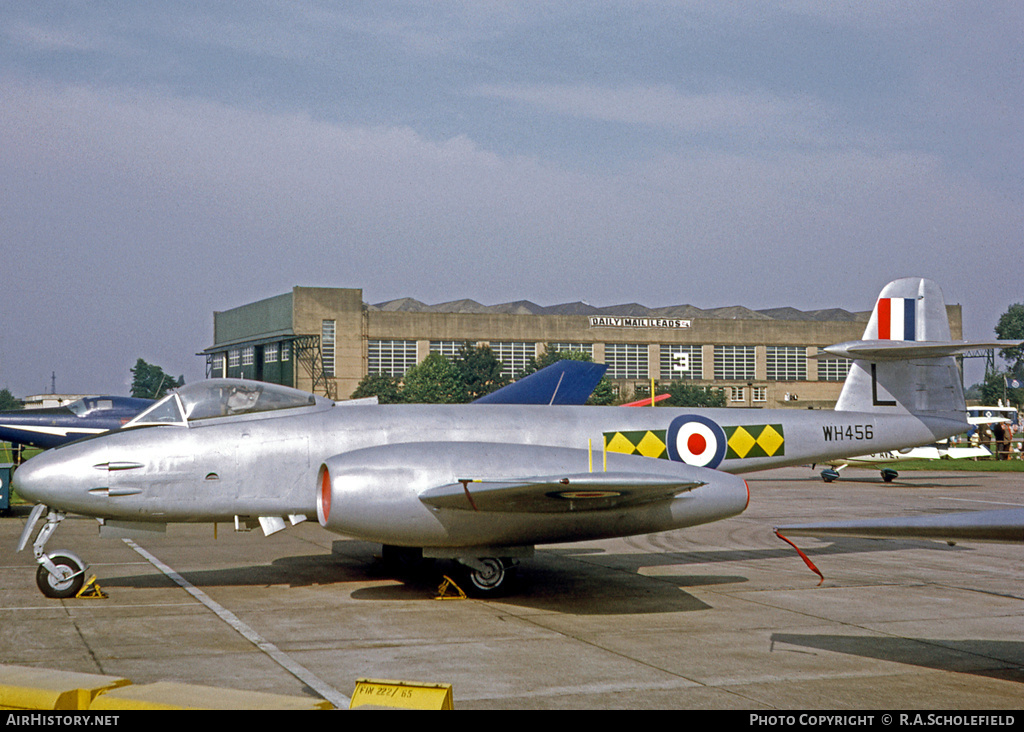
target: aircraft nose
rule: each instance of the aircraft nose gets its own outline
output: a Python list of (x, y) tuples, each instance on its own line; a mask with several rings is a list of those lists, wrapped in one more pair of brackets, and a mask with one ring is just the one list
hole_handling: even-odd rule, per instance
[(36, 503), (46, 503), (47, 493), (45, 489), (46, 481), (44, 475), (46, 470), (38, 468), (37, 461), (44, 456), (39, 455), (16, 468), (12, 476), (11, 487), (22, 499)]
[(61, 508), (71, 496), (80, 493), (84, 477), (79, 469), (80, 460), (68, 460), (62, 449), (54, 449), (37, 455), (16, 468), (12, 477), (12, 488), (23, 499), (57, 508)]

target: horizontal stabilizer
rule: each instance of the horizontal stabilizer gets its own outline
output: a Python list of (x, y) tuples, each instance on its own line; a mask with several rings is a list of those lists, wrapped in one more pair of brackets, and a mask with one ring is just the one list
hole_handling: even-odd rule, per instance
[(830, 346), (823, 349), (828, 355), (851, 359), (862, 359), (874, 361), (892, 361), (937, 358), (958, 355), (977, 350), (1015, 347), (1021, 345), (1024, 341), (1002, 341), (982, 342), (954, 341), (932, 342), (880, 340), (862, 340), (847, 342)]
[(916, 539), (932, 539), (948, 541), (975, 541), (1017, 543), (1024, 543), (1024, 508), (987, 511), (942, 514), (903, 518), (893, 518), (857, 521), (847, 521), (777, 527), (776, 532), (789, 536), (799, 535), (812, 536), (840, 536), (865, 538)]
[(826, 347), (823, 354), (853, 360), (835, 408), (839, 412), (875, 412), (883, 414), (913, 414), (966, 424), (966, 411), (960, 371), (954, 357), (972, 351), (1012, 346), (1017, 342), (976, 342), (952, 340), (949, 315), (941, 290), (935, 282), (922, 278), (902, 278), (888, 283), (881, 291), (861, 339)]
[(608, 509), (667, 499), (705, 484), (701, 481), (675, 476), (671, 477), (646, 473), (626, 472), (603, 472), (521, 478), (489, 479), (467, 479), (427, 490), (420, 494), (420, 500), (436, 508), (469, 510), (473, 511), (545, 513)]
[(559, 361), (514, 382), (474, 401), (473, 404), (559, 405), (584, 405), (607, 370), (607, 365), (592, 362), (567, 360)]

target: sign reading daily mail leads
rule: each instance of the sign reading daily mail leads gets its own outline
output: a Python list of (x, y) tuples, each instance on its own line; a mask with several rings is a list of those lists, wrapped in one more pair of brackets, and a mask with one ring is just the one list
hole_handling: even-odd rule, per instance
[(589, 327), (651, 328), (679, 329), (690, 328), (692, 321), (687, 319), (657, 318), (619, 317), (597, 316), (589, 316)]

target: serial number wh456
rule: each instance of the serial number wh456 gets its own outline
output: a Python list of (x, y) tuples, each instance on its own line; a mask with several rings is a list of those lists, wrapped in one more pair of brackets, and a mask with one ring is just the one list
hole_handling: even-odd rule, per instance
[(822, 425), (824, 441), (828, 442), (838, 441), (871, 440), (873, 437), (873, 426), (869, 424), (859, 424), (843, 426)]

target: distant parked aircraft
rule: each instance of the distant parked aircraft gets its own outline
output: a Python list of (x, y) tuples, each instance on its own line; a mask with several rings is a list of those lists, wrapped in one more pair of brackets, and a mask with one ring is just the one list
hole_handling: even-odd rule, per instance
[(77, 400), (66, 406), (35, 409), (14, 410), (0, 412), (0, 441), (49, 449), (73, 440), (119, 428), (153, 404), (153, 400), (114, 396), (90, 396)]

